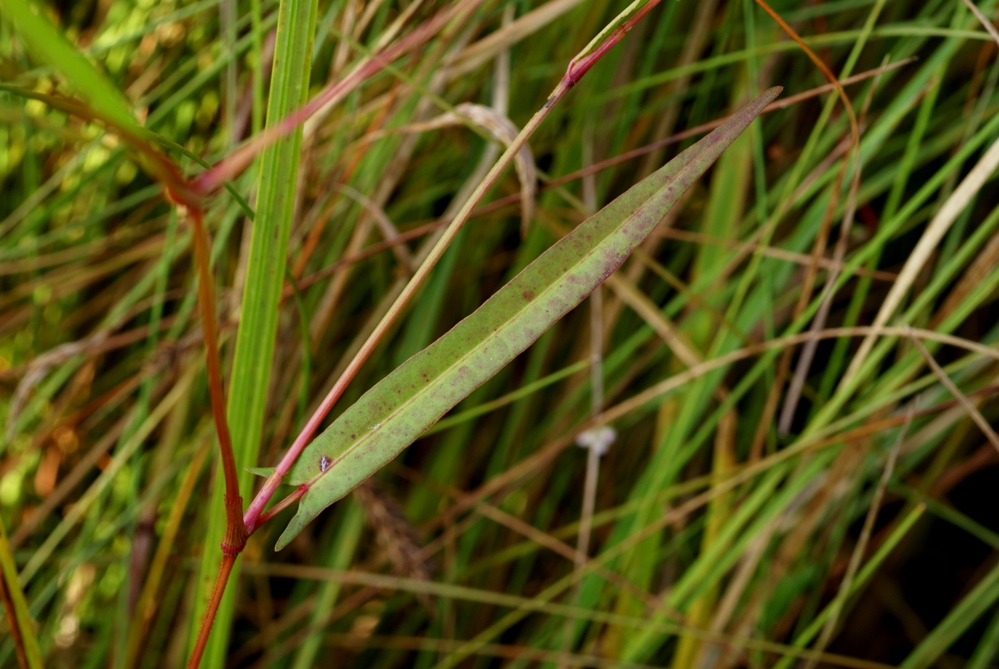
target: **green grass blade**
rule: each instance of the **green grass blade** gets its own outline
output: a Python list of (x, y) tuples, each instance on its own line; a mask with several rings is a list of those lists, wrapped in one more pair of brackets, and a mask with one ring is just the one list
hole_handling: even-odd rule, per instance
[[(356, 503), (346, 506), (344, 516), (335, 538), (330, 542), (325, 553), (326, 561), (324, 566), (331, 569), (347, 570), (355, 556), (364, 528), (364, 517), (361, 506)], [(333, 611), (344, 585), (335, 581), (324, 581), (317, 589), (315, 600), (310, 616), (310, 624), (321, 628), (324, 620), (328, 618)], [(312, 634), (298, 647), (294, 660), (293, 669), (307, 669), (322, 663), (318, 658), (321, 647), (321, 637)]]
[[(279, 304), (285, 275), (287, 242), (290, 232), (301, 149), (302, 132), (300, 128), (263, 152), (246, 280), (243, 291), (242, 311), (229, 387), (228, 410), (236, 463), (250, 465), (256, 462), (263, 429), (275, 342)], [(280, 4), (272, 80), (267, 115), (269, 125), (277, 123), (304, 103), (307, 97), (311, 65), (311, 54), (317, 8), (317, 0), (289, 0)], [(219, 547), (224, 532), (225, 520), (220, 471), (219, 486), (214, 496), (202, 561), (198, 597), (198, 612), (191, 618), (195, 634), (221, 559)], [(239, 566), (238, 562), (217, 615), (213, 633), (206, 648), (203, 666), (223, 666), (234, 609)], [(240, 471), (240, 493), (246, 500), (252, 492), (252, 473)]]
[(312, 482), (289, 525), (278, 540), (277, 549), (284, 547), (318, 514), (396, 456), (445, 413), (536, 340), (545, 330), (579, 303), (618, 268), (655, 227), (670, 208), (781, 90), (773, 87), (737, 113), (723, 125), (567, 235), (442, 338), (394, 371), (348, 410), (305, 451), (289, 475), (289, 483)]
[(20, 584), (15, 562), (11, 552), (3, 522), (0, 519), (0, 581), (0, 586), (4, 591), (4, 601), (7, 616), (7, 624), (10, 634), (19, 638), (18, 645), (23, 655), (22, 662), (32, 669), (39, 668), (44, 666), (38, 642), (34, 630), (34, 625)]
[(994, 606), (999, 597), (999, 566), (996, 566), (951, 610), (943, 621), (926, 636), (900, 666), (904, 669), (921, 669), (935, 665), (937, 661), (958, 638), (967, 631), (971, 625)]

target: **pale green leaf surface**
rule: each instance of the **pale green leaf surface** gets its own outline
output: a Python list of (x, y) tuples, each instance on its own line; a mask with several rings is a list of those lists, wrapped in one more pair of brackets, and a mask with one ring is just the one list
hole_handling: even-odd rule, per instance
[(576, 306), (611, 274), (650, 233), (680, 197), (782, 90), (772, 87), (707, 136), (635, 186), (559, 241), (470, 315), (425, 350), (413, 356), (364, 395), (308, 446), (285, 481), (294, 484), (311, 482), (295, 514), (276, 544), (278, 550), (284, 547), (321, 512), (390, 461), (448, 411), (529, 346), (556, 321)]

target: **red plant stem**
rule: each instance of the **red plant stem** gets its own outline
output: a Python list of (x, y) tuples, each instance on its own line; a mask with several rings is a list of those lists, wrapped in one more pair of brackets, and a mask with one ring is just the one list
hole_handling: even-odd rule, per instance
[[(263, 513), (284, 477), (291, 469), (329, 412), (341, 396), (391, 324), (400, 313), (426, 277), (447, 246), (470, 216), (473, 209), (484, 196), (500, 173), (511, 161), (516, 152), (546, 117), (551, 110), (603, 55), (622, 39), (660, 0), (651, 0), (631, 17), (615, 29), (594, 49), (582, 57), (578, 56), (571, 61), (566, 73), (542, 107), (529, 122), (458, 213), (441, 239), (340, 376), (252, 501), (243, 517), (248, 534), (252, 534), (264, 521)], [(293, 495), (301, 496), (309, 489), (307, 484), (297, 489)], [(283, 509), (287, 504), (283, 500), (280, 504)]]
[(202, 209), (180, 205), (181, 212), (186, 212), (193, 225), (193, 236), (196, 268), (198, 273), (198, 300), (201, 313), (206, 353), (210, 400), (219, 441), (225, 485), (226, 528), (222, 544), (222, 551), (228, 555), (236, 555), (244, 548), (248, 534), (241, 515), (242, 500), (239, 494), (238, 474), (229, 430), (226, 418), (226, 410), (221, 368), (218, 351), (218, 340), (215, 307), (214, 282), (209, 263), (210, 256), (208, 235), (204, 225), (204, 215)]
[[(247, 509), (242, 520), (249, 536), (264, 522), (263, 512), (280, 484), (310, 440), (329, 411), (342, 394), (353, 375), (348, 380), (343, 377), (352, 370), (348, 369), (333, 387), (298, 435), (292, 445), (270, 475)], [(301, 497), (305, 491), (300, 487), (288, 497)], [(283, 500), (276, 505), (285, 508), (288, 504)], [(273, 513), (268, 513), (266, 519), (273, 517)]]
[(215, 618), (230, 575), (238, 555), (226, 553), (223, 557), (210, 600), (204, 616), (197, 640), (188, 663), (188, 669), (196, 669), (199, 665), (208, 641)]
[(302, 498), (309, 489), (311, 484), (306, 483), (297, 487), (296, 490), (262, 513), (257, 520), (256, 524), (257, 528), (270, 520), (292, 504)]
[(597, 62), (627, 34), (654, 7), (659, 4), (660, 0), (650, 0), (633, 15), (616, 28), (593, 50), (582, 57), (578, 56), (572, 59), (563, 78), (563, 82), (567, 88), (573, 87), (586, 73)]
[(226, 526), (221, 548), (223, 554), (215, 584), (204, 615), (197, 640), (188, 663), (189, 669), (196, 669), (200, 664), (219, 606), (236, 559), (245, 546), (248, 535), (242, 516), (242, 499), (239, 494), (238, 478), (231, 437), (226, 418), (226, 409), (219, 354), (215, 307), (214, 280), (210, 270), (210, 242), (204, 223), (204, 214), (200, 208), (178, 205), (179, 212), (187, 214), (193, 225), (193, 236), (196, 268), (198, 273), (198, 300), (202, 318), (206, 354), (211, 407), (219, 439), (225, 486), (224, 504), (226, 515)]
[(19, 666), (23, 669), (28, 669), (31, 665), (28, 658), (28, 652), (25, 646), (25, 643), (20, 624), (22, 621), (18, 618), (13, 597), (10, 591), (6, 578), (0, 575), (0, 597), (9, 622), (10, 634), (13, 641)]

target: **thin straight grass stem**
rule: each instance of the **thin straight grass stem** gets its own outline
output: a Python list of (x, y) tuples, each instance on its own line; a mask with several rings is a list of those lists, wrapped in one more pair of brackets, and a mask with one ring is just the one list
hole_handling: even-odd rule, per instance
[(910, 329), (907, 325), (906, 330), (910, 332), (910, 339), (934, 374), (962, 406), (974, 422), (982, 431), (991, 445), (999, 452), (999, 436), (978, 409), (970, 400), (957, 386), (935, 360), (925, 346)]
[(44, 666), (41, 652), (34, 628), (35, 623), (32, 619), (23, 591), (19, 582), (15, 560), (11, 551), (3, 521), (0, 518), (0, 596), (6, 615), (6, 620), (20, 666), (26, 669), (40, 669)]
[(964, 3), (979, 21), (995, 42), (999, 46), (999, 33), (993, 24), (982, 12), (972, 0), (963, 0)]
[[(603, 343), (602, 339), (603, 323), (602, 289), (598, 287), (590, 297), (591, 319), (591, 360), (590, 373), (592, 389), (591, 410), (591, 418), (596, 418), (603, 406), (604, 401), (603, 386)], [(589, 554), (590, 537), (592, 529), (592, 519), (595, 508), (599, 474), (600, 459), (608, 445), (595, 444), (588, 447), (586, 471), (583, 490), (583, 502), (577, 551), (581, 555)]]
[[(873, 323), (874, 328), (886, 324), (899, 306), (904, 296), (912, 286), (918, 273), (957, 217), (969, 204), (972, 198), (977, 195), (988, 179), (999, 165), (999, 141), (995, 141), (953, 193), (944, 203), (925, 231), (904, 265), (896, 281), (882, 303)], [(839, 386), (841, 391), (850, 385), (864, 363), (874, 344), (873, 336), (868, 336), (862, 342)]]

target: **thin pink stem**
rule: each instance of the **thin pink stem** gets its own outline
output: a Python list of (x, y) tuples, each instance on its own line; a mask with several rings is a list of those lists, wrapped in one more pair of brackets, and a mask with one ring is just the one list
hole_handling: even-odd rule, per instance
[(569, 88), (575, 85), (586, 73), (597, 62), (629, 32), (634, 28), (641, 19), (658, 4), (661, 0), (651, 0), (643, 6), (632, 16), (612, 31), (608, 37), (596, 47), (593, 51), (582, 57), (577, 56), (571, 60), (563, 79)]

